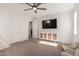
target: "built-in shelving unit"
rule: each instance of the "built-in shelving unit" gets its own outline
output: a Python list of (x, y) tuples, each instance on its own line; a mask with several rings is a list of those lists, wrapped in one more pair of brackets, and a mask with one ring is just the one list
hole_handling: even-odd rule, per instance
[(57, 34), (47, 33), (40, 33), (39, 38), (41, 39), (53, 41), (57, 40)]

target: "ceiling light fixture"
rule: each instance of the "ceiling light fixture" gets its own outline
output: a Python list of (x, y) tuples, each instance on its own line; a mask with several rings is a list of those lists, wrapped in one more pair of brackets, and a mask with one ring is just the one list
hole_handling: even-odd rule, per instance
[(37, 8), (35, 7), (33, 7), (33, 10), (37, 10)]

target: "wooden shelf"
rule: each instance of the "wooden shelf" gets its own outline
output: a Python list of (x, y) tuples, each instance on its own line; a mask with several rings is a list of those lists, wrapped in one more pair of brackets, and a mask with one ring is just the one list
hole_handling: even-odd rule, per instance
[(43, 33), (40, 33), (40, 38), (43, 38)]
[(44, 34), (44, 38), (46, 39), (47, 38), (47, 34), (45, 32)]
[(51, 36), (52, 36), (49, 32), (48, 34), (48, 39), (51, 40)]

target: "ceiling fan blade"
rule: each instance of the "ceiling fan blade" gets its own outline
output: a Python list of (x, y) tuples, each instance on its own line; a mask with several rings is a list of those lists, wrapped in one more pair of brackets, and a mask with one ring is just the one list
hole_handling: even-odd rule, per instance
[(36, 9), (43, 10), (48, 10), (45, 8), (38, 8)]
[(30, 9), (25, 9), (24, 11), (32, 10), (32, 8), (28, 8)]
[(28, 5), (32, 7), (32, 5), (28, 3), (25, 3)]
[(37, 5), (37, 7), (43, 3), (37, 3), (36, 7)]

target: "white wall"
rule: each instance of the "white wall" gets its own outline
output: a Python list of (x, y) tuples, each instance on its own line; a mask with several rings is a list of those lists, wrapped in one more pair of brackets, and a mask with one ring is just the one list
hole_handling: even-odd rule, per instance
[(37, 18), (34, 17), (32, 21), (33, 26), (32, 24), (33, 32), (33, 38), (38, 38), (38, 23), (39, 23)]
[(3, 41), (5, 41), (6, 45), (7, 44), (9, 43), (7, 41), (11, 38), (9, 37), (10, 33), (9, 28), (11, 28), (7, 25), (11, 25), (9, 23), (9, 19), (10, 13), (8, 11), (1, 8), (0, 11), (0, 36)]
[[(49, 15), (38, 18), (39, 22), (39, 24), (37, 24), (39, 28), (38, 27), (39, 31), (38, 30), (39, 34), (41, 32), (46, 32), (53, 33), (57, 33), (58, 37), (58, 39), (57, 40), (61, 42), (67, 43), (71, 43), (73, 40), (73, 14), (71, 9), (70, 11), (68, 11), (56, 14)], [(57, 18), (57, 29), (42, 29), (42, 22), (40, 21), (45, 20), (52, 19), (56, 18)]]
[(78, 11), (78, 15), (77, 18), (78, 16), (77, 21), (77, 39), (76, 37), (78, 43), (79, 41), (79, 9)]
[(0, 11), (0, 36), (2, 39), (0, 40), (2, 40), (8, 45), (12, 43), (21, 41), (29, 39), (28, 38), (28, 22), (30, 21), (27, 21), (31, 19), (23, 13), (21, 12), (22, 13), (19, 12), (11, 11), (4, 8), (1, 8)]
[(79, 3), (75, 4), (74, 10), (74, 14), (76, 10), (77, 12), (77, 34), (75, 35), (74, 33), (74, 42), (79, 42), (79, 4), (77, 4)]
[(11, 37), (10, 35), (10, 41), (8, 42), (12, 42), (10, 43), (21, 41), (29, 39), (28, 38), (28, 21), (29, 23), (28, 19), (29, 19), (26, 15), (26, 19), (23, 15), (24, 14), (19, 13), (15, 12), (17, 13), (12, 14), (10, 18), (11, 22), (10, 23), (11, 26), (10, 27), (11, 32), (10, 33)]

